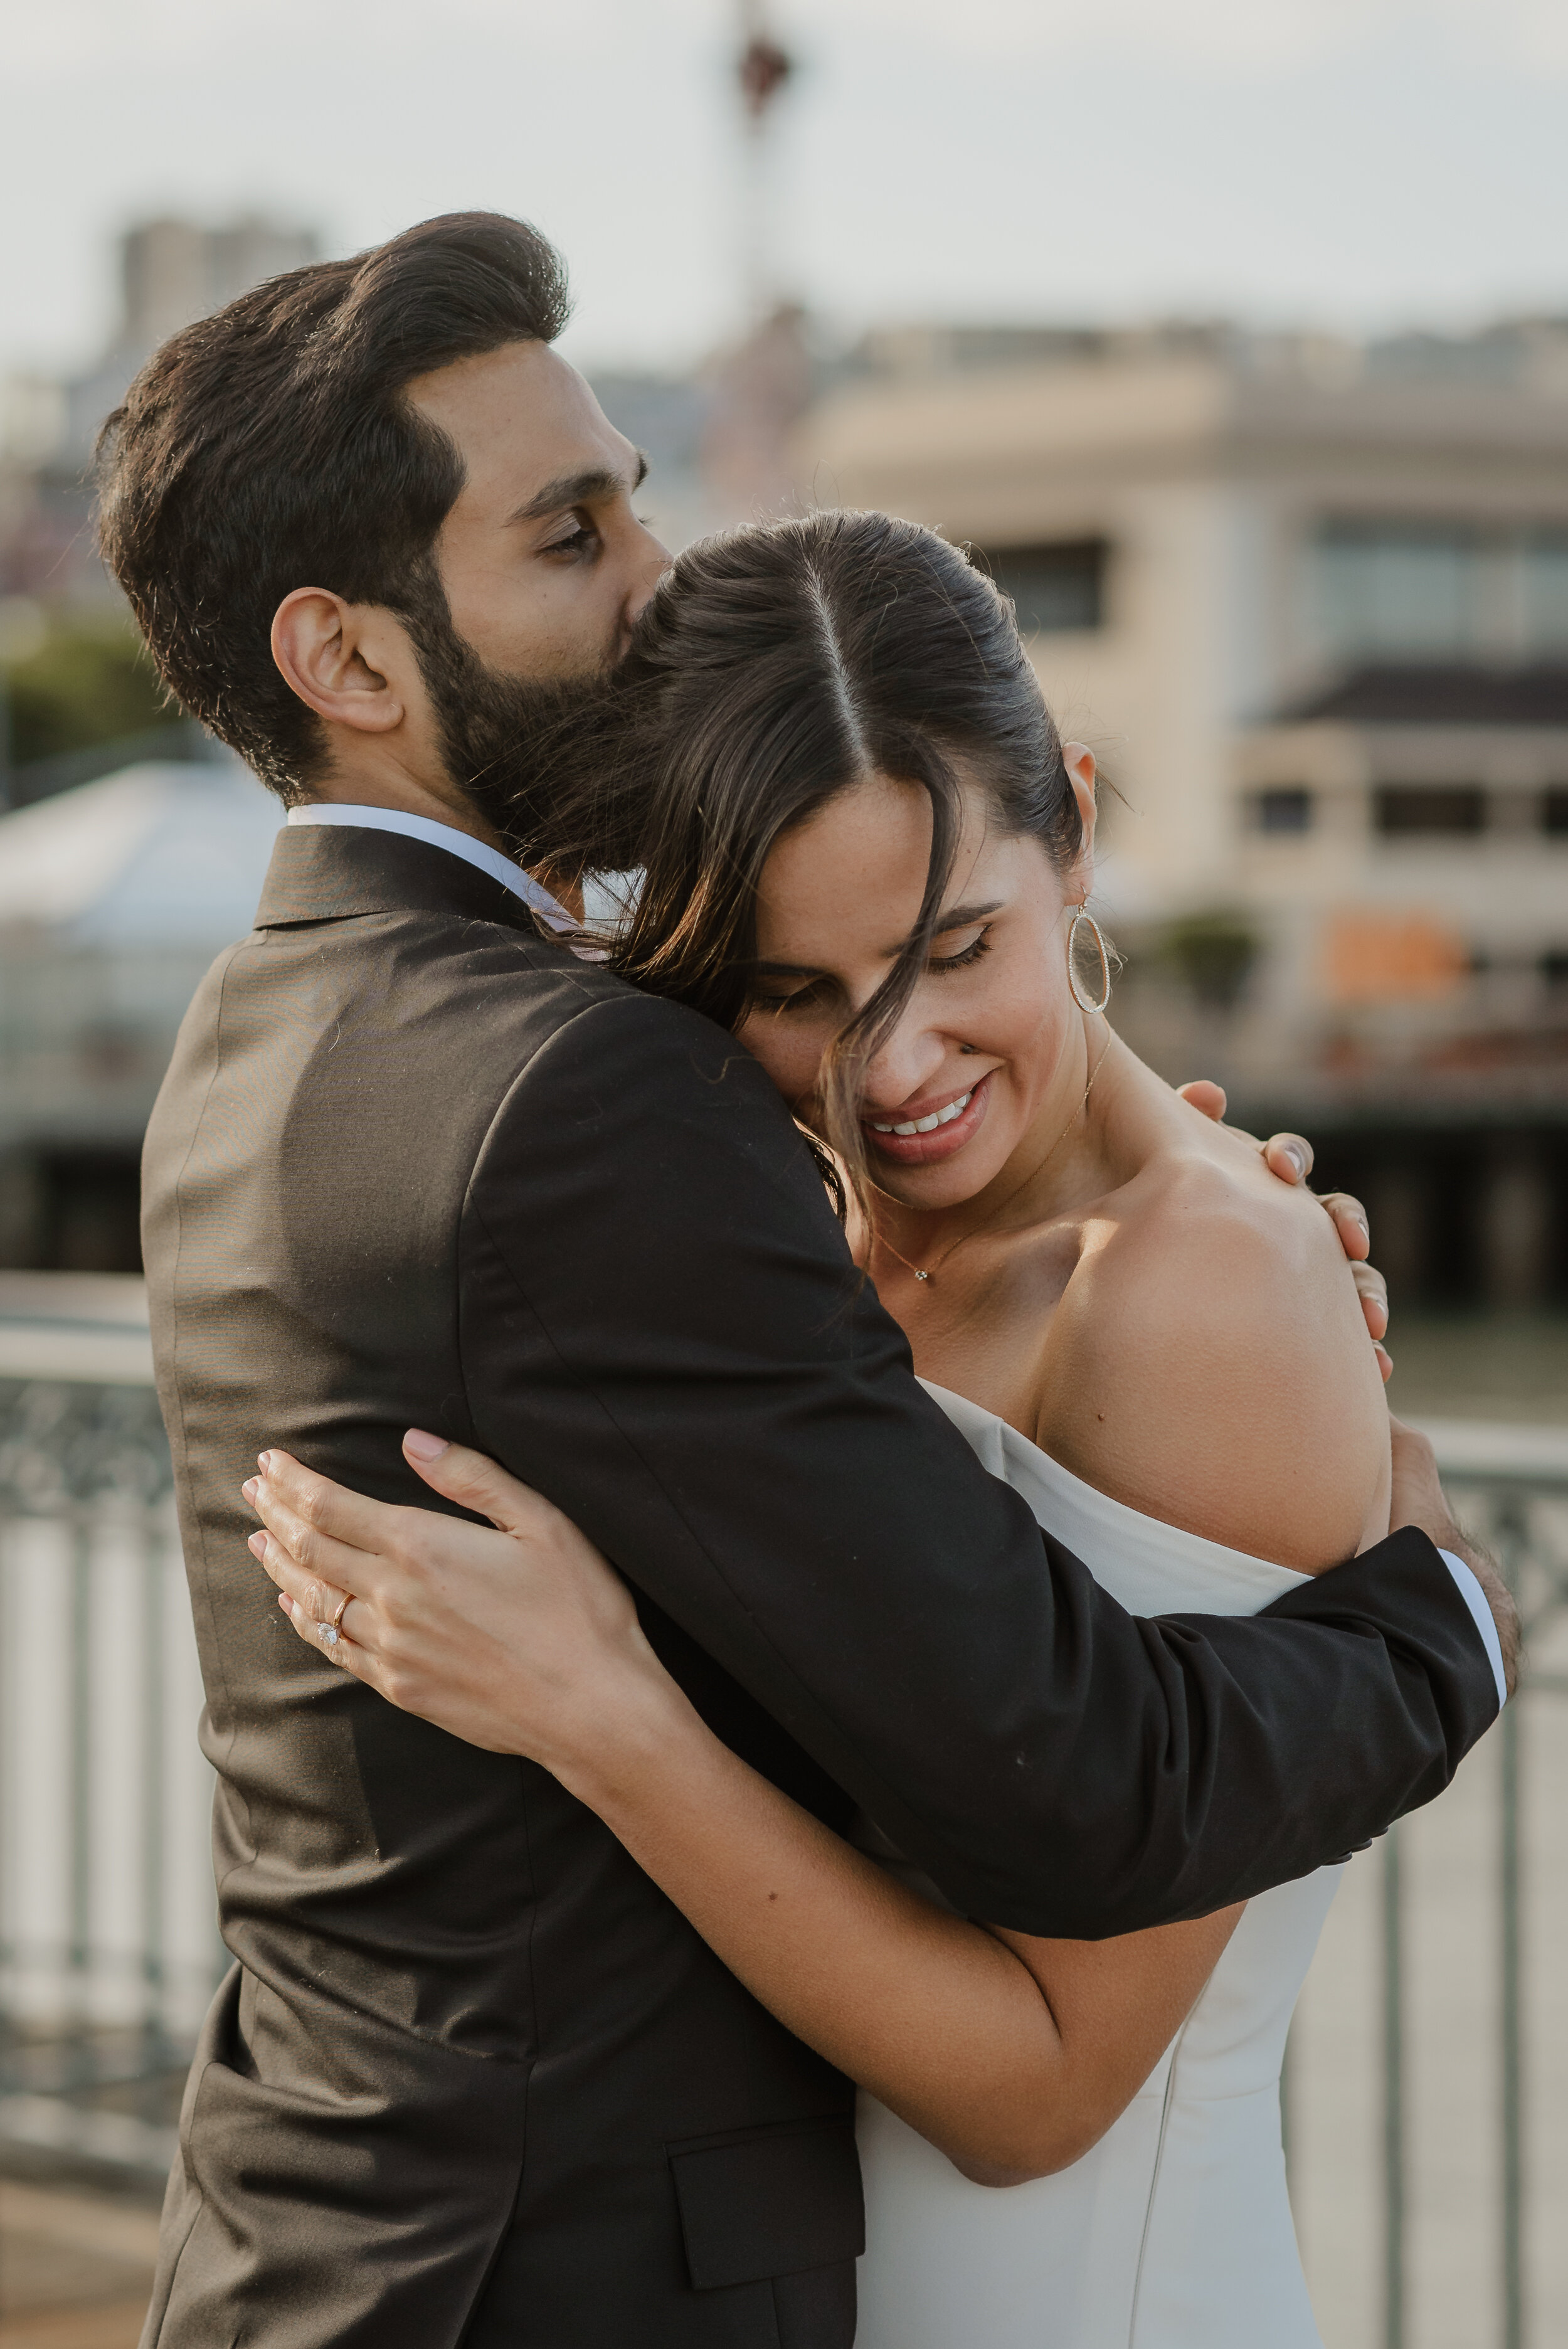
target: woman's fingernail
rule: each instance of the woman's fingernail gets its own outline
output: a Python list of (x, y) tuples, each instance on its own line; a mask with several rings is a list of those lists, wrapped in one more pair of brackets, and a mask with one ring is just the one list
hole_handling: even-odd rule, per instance
[(241, 1488), (243, 1497), (249, 1502), (253, 1502), (255, 1495), (259, 1490), (260, 1479), (253, 1477), (247, 1480)]
[(1296, 1144), (1287, 1144), (1285, 1154), (1295, 1169), (1298, 1179), (1305, 1179), (1307, 1169), (1306, 1154)]
[(277, 1602), (281, 1610), (293, 1620), (293, 1610), (292, 1602), (288, 1594), (281, 1591), (277, 1595)]
[(433, 1461), (450, 1448), (448, 1441), (420, 1430), (409, 1430), (404, 1437), (404, 1448), (407, 1453), (422, 1461)]
[(259, 1559), (264, 1557), (267, 1538), (265, 1533), (259, 1531), (248, 1537), (247, 1547)]
[(270, 1471), (270, 1452), (263, 1452), (258, 1455), (258, 1465), (263, 1475)]

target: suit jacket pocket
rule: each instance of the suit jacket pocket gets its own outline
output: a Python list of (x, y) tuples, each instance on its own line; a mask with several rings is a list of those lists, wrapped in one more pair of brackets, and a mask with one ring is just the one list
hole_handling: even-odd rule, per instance
[(852, 2122), (849, 2116), (825, 2116), (670, 2143), (669, 2152), (691, 2282), (697, 2290), (714, 2290), (852, 2261), (864, 2250), (864, 2205)]

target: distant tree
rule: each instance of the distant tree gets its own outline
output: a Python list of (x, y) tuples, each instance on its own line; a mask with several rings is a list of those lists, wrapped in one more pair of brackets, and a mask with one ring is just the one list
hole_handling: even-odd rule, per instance
[(10, 760), (15, 767), (169, 724), (179, 713), (170, 706), (129, 619), (73, 614), (49, 615), (42, 641), (24, 657), (5, 663), (10, 724)]
[(1255, 931), (1244, 916), (1229, 909), (1214, 909), (1181, 916), (1167, 926), (1160, 942), (1160, 957), (1177, 975), (1198, 1002), (1212, 1009), (1228, 1010), (1236, 1005), (1257, 957), (1260, 943)]

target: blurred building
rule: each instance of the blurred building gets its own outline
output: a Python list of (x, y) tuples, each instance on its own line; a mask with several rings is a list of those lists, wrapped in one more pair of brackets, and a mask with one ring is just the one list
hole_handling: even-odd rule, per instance
[(0, 597), (36, 597), (48, 602), (115, 599), (95, 554), (86, 479), (98, 429), (146, 359), (171, 334), (263, 280), (315, 259), (320, 247), (314, 232), (263, 215), (246, 215), (217, 226), (170, 216), (135, 225), (119, 240), (119, 315), (100, 359), (80, 377), (62, 381), (40, 377), (12, 378), (0, 393)]
[(1531, 1302), (1568, 1276), (1568, 321), (1524, 321), (1469, 338), (1412, 336), (1367, 346), (1202, 327), (1130, 332), (919, 330), (873, 336), (797, 431), (794, 469), (821, 502), (886, 506), (972, 545), (1012, 597), (1062, 727), (1091, 741), (1121, 798), (1108, 800), (1106, 902), (1132, 961), (1120, 998), (1124, 1024), (1171, 1074), (1219, 1073), (1251, 1117), (1303, 1123), (1380, 1207), (1379, 1247), (1408, 1293)]

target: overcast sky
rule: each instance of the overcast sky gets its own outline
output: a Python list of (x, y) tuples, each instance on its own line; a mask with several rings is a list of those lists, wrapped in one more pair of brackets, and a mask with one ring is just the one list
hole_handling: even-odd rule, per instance
[[(935, 316), (1021, 319), (1192, 312), (1351, 326), (1469, 321), (1510, 307), (1568, 311), (1568, 0), (773, 0), (777, 28), (802, 67), (779, 110), (774, 174), (780, 273), (789, 288), (841, 322)], [(351, 250), (428, 213), (477, 204), (522, 212), (556, 238), (570, 259), (579, 302), (569, 350), (588, 362), (680, 364), (733, 325), (739, 299), (728, 0), (0, 0), (0, 367), (79, 360), (110, 323), (112, 233), (166, 208), (214, 217), (255, 205), (316, 223), (332, 250)]]

